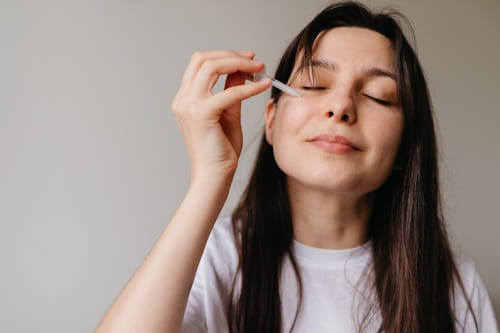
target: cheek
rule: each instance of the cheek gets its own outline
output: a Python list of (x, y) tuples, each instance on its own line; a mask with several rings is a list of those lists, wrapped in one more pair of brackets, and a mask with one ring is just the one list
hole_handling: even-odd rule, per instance
[(313, 109), (302, 100), (291, 97), (287, 98), (282, 98), (276, 112), (272, 131), (273, 149), (276, 161), (281, 169), (288, 174), (300, 158), (302, 142), (306, 140), (304, 129), (308, 123), (310, 117), (313, 113)]
[(293, 138), (299, 137), (303, 127), (304, 127), (312, 113), (313, 108), (309, 105), (303, 99), (290, 97), (286, 96), (281, 98), (276, 113), (274, 121), (272, 133), (273, 139), (273, 145), (286, 140), (287, 141)]
[(367, 138), (371, 141), (374, 153), (376, 153), (377, 163), (381, 163), (380, 165), (386, 168), (391, 169), (398, 152), (399, 147), (402, 135), (403, 125), (403, 117), (402, 112), (395, 112), (377, 116), (373, 116), (370, 120), (366, 122), (365, 133), (367, 134)]
[(296, 159), (294, 146), (295, 148), (298, 142), (298, 138), (297, 133), (300, 133), (300, 128), (296, 122), (291, 121), (292, 119), (288, 118), (277, 122), (273, 131), (273, 149), (276, 161), (282, 170), (285, 168), (287, 170), (286, 165), (292, 163), (294, 159)]

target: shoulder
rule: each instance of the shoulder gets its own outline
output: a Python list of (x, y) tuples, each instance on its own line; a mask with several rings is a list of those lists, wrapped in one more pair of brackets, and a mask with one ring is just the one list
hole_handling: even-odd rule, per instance
[[(464, 332), (475, 331), (474, 316), (477, 322), (479, 332), (498, 332), (496, 321), (489, 296), (485, 285), (481, 277), (473, 260), (463, 256), (457, 256), (455, 259), (459, 276), (463, 285), (463, 291), (458, 281), (455, 281), (454, 290), (454, 300), (455, 314), (459, 329), (463, 329)], [(467, 302), (469, 301), (474, 314), (471, 313)]]
[[(471, 259), (464, 256), (456, 256), (455, 260), (457, 268), (458, 273), (464, 288), (463, 292), (465, 292), (467, 297), (471, 298), (473, 297), (482, 296), (486, 293), (486, 289), (477, 269), (475, 262)], [(456, 291), (459, 295), (461, 291), (457, 281), (455, 281), (456, 287)]]
[(457, 268), (458, 273), (460, 277), (466, 292), (470, 297), (475, 289), (476, 279), (479, 277), (476, 266), (473, 260), (467, 257), (463, 256), (456, 256), (455, 261)]
[(231, 282), (236, 270), (238, 262), (238, 252), (235, 239), (231, 217), (228, 216), (219, 218), (215, 224), (208, 239), (199, 267), (199, 273), (205, 275), (214, 276), (218, 279), (227, 282)]
[(214, 225), (206, 245), (205, 252), (218, 251), (228, 251), (232, 254), (237, 251), (235, 238), (233, 224), (232, 220), (230, 216), (225, 216), (218, 219)]
[(234, 246), (234, 238), (233, 225), (232, 220), (230, 216), (225, 216), (217, 219), (216, 223), (215, 223), (210, 235), (209, 239), (209, 243), (220, 246), (224, 244), (227, 246), (230, 239)]

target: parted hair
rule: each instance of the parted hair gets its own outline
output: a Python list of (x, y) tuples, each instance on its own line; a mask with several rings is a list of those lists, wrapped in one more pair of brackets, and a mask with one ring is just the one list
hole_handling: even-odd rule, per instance
[[(306, 66), (311, 63), (313, 44), (320, 33), (338, 27), (360, 27), (378, 32), (390, 40), (394, 54), (398, 98), (404, 117), (404, 131), (397, 158), (398, 167), (389, 176), (383, 185), (374, 192), (374, 202), (369, 224), (369, 235), (372, 241), (372, 283), (367, 285), (375, 292), (381, 319), (379, 331), (392, 333), (455, 332), (456, 321), (453, 302), (455, 292), (463, 292), (473, 315), (469, 299), (465, 295), (464, 287), (450, 246), (443, 219), (439, 186), (438, 155), (432, 106), (426, 80), (414, 50), (403, 33), (400, 22), (407, 22), (404, 16), (393, 10), (374, 12), (358, 2), (343, 2), (328, 6), (313, 19), (293, 40), (283, 54), (275, 75), (278, 80), (287, 83), (297, 60)], [(263, 135), (248, 185), (232, 215), (233, 225), (239, 253), (238, 275), (241, 281), (237, 289), (234, 283), (228, 305), (229, 323), (232, 332), (280, 332), (282, 328), (279, 286), (281, 266), (285, 257), (289, 257), (299, 282), (299, 294), (302, 299), (302, 284), (298, 267), (292, 250), (293, 228), (285, 176), (275, 161), (272, 148)], [(273, 87), (270, 97), (277, 103), (282, 93)], [(358, 326), (360, 331), (368, 324), (362, 321)], [(361, 315), (364, 321), (370, 317)]]

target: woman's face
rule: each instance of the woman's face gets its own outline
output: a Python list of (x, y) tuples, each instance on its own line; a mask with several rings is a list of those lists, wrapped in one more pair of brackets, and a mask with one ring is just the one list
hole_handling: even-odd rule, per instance
[(354, 27), (339, 27), (320, 34), (313, 47), (312, 67), (299, 69), (297, 63), (288, 83), (300, 93), (298, 98), (283, 94), (276, 105), (269, 101), (266, 112), (266, 139), (273, 147), (275, 158), (279, 167), (288, 176), (288, 181), (326, 191), (346, 194), (361, 195), (374, 191), (384, 183), (393, 168), (402, 135), (404, 120), (397, 98), (393, 53), (391, 43), (385, 36), (371, 30)]

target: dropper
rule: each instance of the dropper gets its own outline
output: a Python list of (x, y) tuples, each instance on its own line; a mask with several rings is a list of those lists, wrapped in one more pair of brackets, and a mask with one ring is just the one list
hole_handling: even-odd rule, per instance
[(256, 73), (242, 73), (242, 76), (246, 79), (251, 81), (256, 82), (263, 80), (264, 78), (268, 78), (272, 81), (272, 86), (290, 95), (295, 97), (299, 97), (300, 96), (298, 92), (294, 89), (280, 81), (266, 74), (264, 70), (260, 72)]

